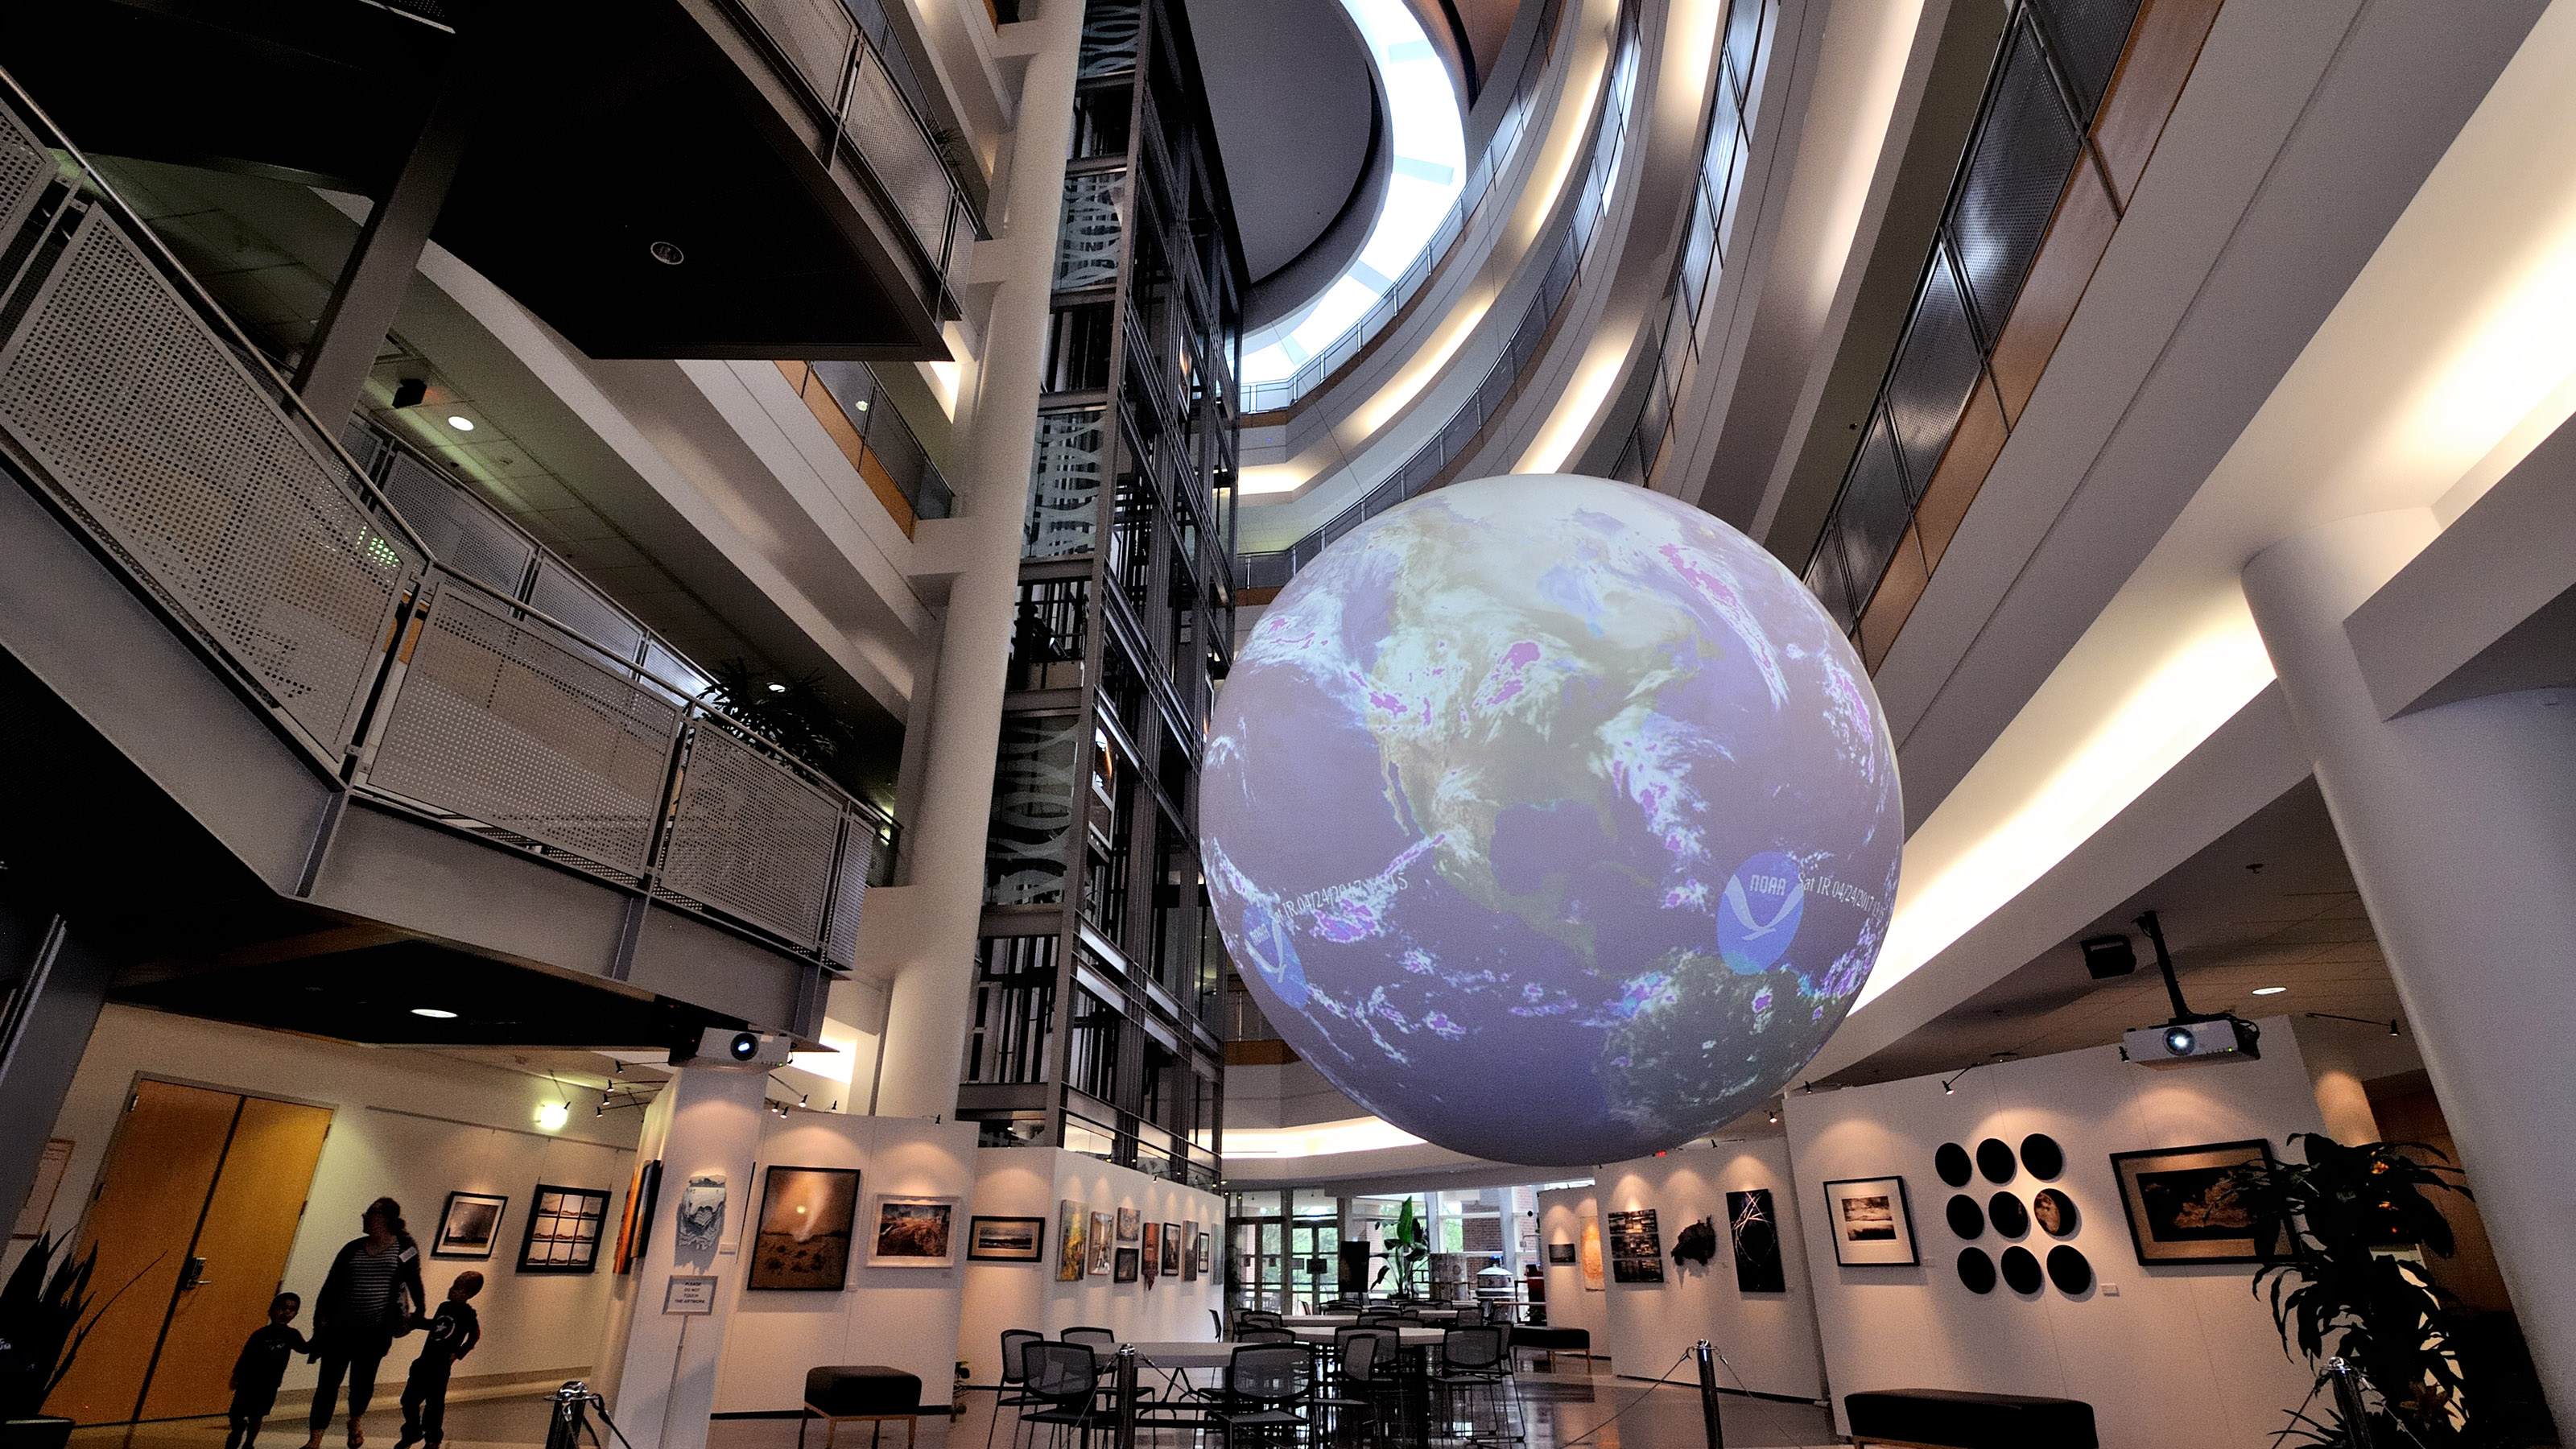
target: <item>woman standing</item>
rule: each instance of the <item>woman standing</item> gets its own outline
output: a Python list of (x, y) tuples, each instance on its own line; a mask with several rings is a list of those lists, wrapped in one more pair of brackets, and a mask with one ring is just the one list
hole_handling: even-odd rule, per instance
[(320, 1449), (344, 1374), (348, 1382), (348, 1446), (358, 1449), (364, 1444), (362, 1420), (371, 1399), (378, 1367), (394, 1339), (418, 1324), (423, 1294), (418, 1247), (406, 1231), (398, 1202), (380, 1196), (362, 1214), (363, 1233), (338, 1251), (318, 1297), (311, 1346), (321, 1368), (310, 1412), (307, 1449)]

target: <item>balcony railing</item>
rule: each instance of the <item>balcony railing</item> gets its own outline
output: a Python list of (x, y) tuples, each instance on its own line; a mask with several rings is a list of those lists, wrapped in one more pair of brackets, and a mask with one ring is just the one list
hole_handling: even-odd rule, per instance
[[(408, 473), (389, 490), (311, 415), (231, 318), (3, 73), (0, 80), (0, 455), (324, 772), (368, 799), (730, 926), (787, 953), (833, 966), (850, 964), (871, 858), (890, 823), (705, 699), (702, 675), (531, 542), (454, 510), (435, 515), (442, 546), (434, 549), (391, 493), (408, 492), (428, 511), (446, 501)], [(391, 477), (400, 467), (371, 445), (371, 461)]]

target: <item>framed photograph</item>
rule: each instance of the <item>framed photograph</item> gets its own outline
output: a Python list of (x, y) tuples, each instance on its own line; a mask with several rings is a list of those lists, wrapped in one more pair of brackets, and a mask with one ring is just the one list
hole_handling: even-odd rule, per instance
[(1141, 1210), (1122, 1206), (1116, 1210), (1117, 1227), (1115, 1240), (1121, 1243), (1134, 1243), (1139, 1240), (1141, 1223)]
[(2143, 1265), (2166, 1263), (2257, 1263), (2267, 1260), (2266, 1239), (2277, 1239), (2277, 1230), (2269, 1234), (2235, 1190), (2233, 1175), (2241, 1167), (2258, 1164), (2268, 1169), (2273, 1161), (2267, 1140), (2242, 1141), (2113, 1154), (2110, 1159), (2138, 1260)]
[(522, 1273), (586, 1274), (595, 1271), (605, 1227), (605, 1217), (610, 1191), (538, 1183), (532, 1192), (532, 1207), (525, 1227), (518, 1271)]
[(1138, 1281), (1139, 1275), (1140, 1256), (1138, 1248), (1121, 1246), (1115, 1249), (1115, 1269), (1113, 1279), (1115, 1283), (1133, 1283)]
[(1612, 1211), (1608, 1216), (1612, 1280), (1624, 1284), (1665, 1282), (1660, 1236), (1656, 1209)]
[(767, 1169), (759, 1215), (755, 1222), (746, 1287), (759, 1290), (840, 1291), (846, 1284), (860, 1180), (859, 1170), (773, 1165)]
[(1786, 1291), (1783, 1259), (1772, 1194), (1763, 1188), (1744, 1191), (1730, 1191), (1726, 1195), (1738, 1292), (1782, 1293)]
[(947, 1268), (956, 1262), (953, 1223), (959, 1199), (952, 1197), (908, 1197), (884, 1196), (877, 1198), (868, 1263), (871, 1267)]
[(1163, 1271), (1161, 1246), (1163, 1237), (1161, 1224), (1148, 1222), (1142, 1225), (1141, 1271), (1144, 1280), (1149, 1287)]
[(1033, 1263), (1043, 1261), (1042, 1250), (1045, 1220), (1037, 1217), (996, 1217), (978, 1216), (970, 1219), (968, 1259), (975, 1261)]
[(1114, 1241), (1114, 1221), (1110, 1213), (1094, 1212), (1090, 1214), (1088, 1273), (1094, 1275), (1108, 1275), (1112, 1267)]
[(1197, 1233), (1195, 1255), (1197, 1273), (1203, 1276), (1213, 1273), (1212, 1236), (1210, 1232), (1203, 1230)]
[(433, 1257), (482, 1260), (491, 1258), (508, 1198), (504, 1196), (451, 1191), (447, 1198), (432, 1249)]
[(1161, 1247), (1161, 1274), (1166, 1277), (1177, 1277), (1181, 1269), (1182, 1245), (1182, 1230), (1180, 1224), (1167, 1222), (1162, 1224)]
[(1603, 1248), (1599, 1218), (1595, 1215), (1584, 1215), (1581, 1219), (1579, 1246), (1579, 1256), (1584, 1288), (1588, 1291), (1606, 1291)]
[(1905, 1266), (1919, 1263), (1910, 1217), (1910, 1209), (1901, 1176), (1825, 1182), (1826, 1220), (1832, 1233), (1837, 1263), (1846, 1266)]
[(644, 1252), (661, 1176), (660, 1159), (638, 1160), (624, 1206), (614, 1259), (614, 1273), (627, 1274)]
[(702, 1255), (715, 1253), (721, 1238), (727, 1194), (727, 1180), (723, 1174), (693, 1174), (682, 1189), (675, 1218), (675, 1229), (679, 1245), (688, 1252)]
[(1084, 1203), (1068, 1199), (1060, 1201), (1058, 1238), (1059, 1246), (1056, 1282), (1075, 1282), (1081, 1280), (1087, 1271), (1089, 1251), (1088, 1223), (1090, 1216)]
[(1573, 1265), (1577, 1263), (1577, 1245), (1570, 1242), (1546, 1244), (1546, 1262), (1551, 1265)]
[(1198, 1275), (1198, 1260), (1194, 1245), (1200, 1236), (1199, 1225), (1194, 1221), (1186, 1221), (1179, 1226), (1181, 1230), (1176, 1239), (1167, 1234), (1167, 1242), (1179, 1261), (1181, 1279), (1186, 1282), (1195, 1280)]

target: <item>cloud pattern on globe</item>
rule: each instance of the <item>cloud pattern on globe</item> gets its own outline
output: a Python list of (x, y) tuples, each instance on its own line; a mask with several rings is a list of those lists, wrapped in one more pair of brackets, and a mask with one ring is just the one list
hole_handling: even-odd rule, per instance
[(1645, 489), (1552, 474), (1484, 480), (1429, 492), (1343, 537), (1294, 578), (1255, 629), (1220, 696), (1209, 738), (1201, 811), (1209, 890), (1234, 961), (1281, 1035), (1341, 1090), (1391, 1123), (1460, 1153), (1529, 1164), (1604, 1163), (1669, 1148), (1739, 1116), (1791, 1080), (1841, 1021), (1877, 958), (1898, 881), (1903, 815), (1893, 750), (1861, 661), (1799, 581), (1758, 546), (1710, 516)]

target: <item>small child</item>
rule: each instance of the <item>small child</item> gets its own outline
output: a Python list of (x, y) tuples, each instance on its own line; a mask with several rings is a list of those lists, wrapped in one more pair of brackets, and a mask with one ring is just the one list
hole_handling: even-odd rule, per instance
[(225, 1449), (251, 1449), (261, 1423), (272, 1406), (291, 1355), (309, 1350), (305, 1338), (291, 1325), (300, 1312), (300, 1297), (293, 1293), (279, 1293), (271, 1302), (267, 1324), (249, 1334), (228, 1380), (233, 1396), (228, 1413), (229, 1428)]
[(480, 1337), (479, 1317), (469, 1302), (485, 1285), (482, 1273), (470, 1270), (458, 1273), (441, 1305), (429, 1320), (422, 1350), (412, 1364), (400, 1401), (405, 1419), (396, 1449), (405, 1449), (424, 1441), (432, 1449), (442, 1445), (445, 1401), (452, 1366), (473, 1350)]

